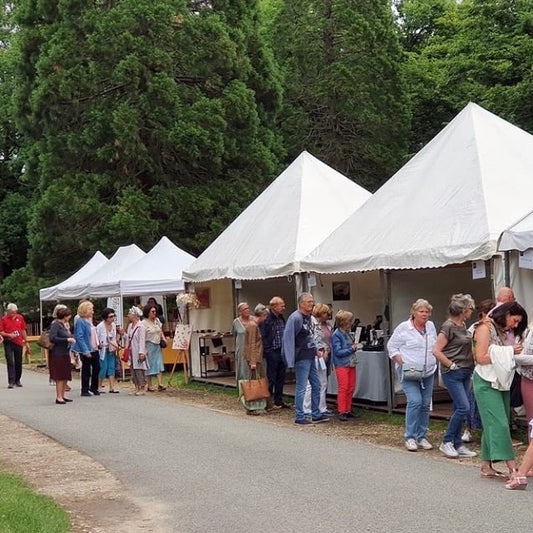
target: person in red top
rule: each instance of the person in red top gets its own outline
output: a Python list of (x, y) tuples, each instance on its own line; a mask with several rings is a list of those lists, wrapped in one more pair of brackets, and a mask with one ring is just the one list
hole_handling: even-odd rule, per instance
[(22, 387), (21, 383), (23, 350), (25, 345), (29, 348), (27, 340), (27, 327), (24, 317), (18, 313), (17, 305), (13, 303), (9, 303), (6, 309), (6, 313), (0, 320), (0, 335), (4, 340), (4, 348), (7, 365), (8, 379), (8, 388)]

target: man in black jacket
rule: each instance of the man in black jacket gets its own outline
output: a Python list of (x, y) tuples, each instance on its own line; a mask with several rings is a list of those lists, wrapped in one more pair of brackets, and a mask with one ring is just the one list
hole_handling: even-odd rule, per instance
[(267, 363), (267, 375), (270, 393), (274, 403), (273, 408), (278, 409), (289, 406), (283, 402), (283, 389), (285, 378), (286, 367), (282, 353), (282, 342), (285, 325), (285, 319), (282, 314), (285, 309), (285, 303), (282, 298), (276, 296), (271, 299), (269, 303), (270, 309), (268, 316), (260, 326), (259, 325), (262, 337), (264, 357)]

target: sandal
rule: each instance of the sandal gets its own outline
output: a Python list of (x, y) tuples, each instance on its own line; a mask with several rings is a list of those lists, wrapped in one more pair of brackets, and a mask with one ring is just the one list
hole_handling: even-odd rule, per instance
[(495, 469), (491, 467), (485, 468), (482, 467), (480, 475), (485, 478), (508, 480), (509, 479), (509, 475), (503, 472), (496, 470)]
[(162, 391), (166, 390), (166, 387), (162, 385), (158, 385), (158, 391)]
[(514, 471), (509, 481), (505, 485), (506, 490), (525, 490), (527, 486), (528, 482), (526, 476), (520, 476)]
[(151, 388), (153, 387), (148, 387), (147, 386), (146, 391), (151, 392), (155, 392), (155, 389)]

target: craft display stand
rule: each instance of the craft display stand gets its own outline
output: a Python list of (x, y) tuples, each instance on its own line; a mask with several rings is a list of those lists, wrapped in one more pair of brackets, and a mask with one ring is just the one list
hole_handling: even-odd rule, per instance
[(183, 364), (184, 374), (184, 381), (187, 385), (189, 381), (189, 363), (188, 350), (173, 350), (175, 353), (175, 358), (171, 372), (168, 381), (168, 385), (170, 385), (175, 372), (176, 366), (179, 364)]
[[(224, 341), (226, 339), (232, 339), (234, 335), (227, 333), (223, 334), (203, 334), (198, 337), (200, 360), (200, 376), (205, 379), (210, 375), (223, 376), (230, 376), (235, 374), (235, 354), (233, 350), (230, 351)], [(211, 359), (215, 368), (209, 368)]]

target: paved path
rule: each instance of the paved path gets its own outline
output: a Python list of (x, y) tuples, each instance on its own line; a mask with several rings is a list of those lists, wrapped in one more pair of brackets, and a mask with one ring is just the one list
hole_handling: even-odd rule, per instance
[[(181, 532), (364, 532), (494, 532), (530, 530), (532, 522), (533, 490), (522, 492), (504, 491), (502, 483), (480, 479), (476, 468), (399, 450), (391, 450), (315, 434), (313, 428), (281, 427), (243, 416), (239, 417), (187, 405), (157, 396), (133, 397), (124, 393), (83, 399), (71, 392), (74, 403), (64, 406), (53, 405), (54, 393), (47, 376), (26, 371), (23, 377), (24, 389), (0, 388), (0, 412), (24, 423), (68, 446), (78, 449), (100, 462), (130, 488), (133, 495), (161, 507), (162, 530)], [(0, 377), (5, 376), (5, 367), (0, 364)]]

